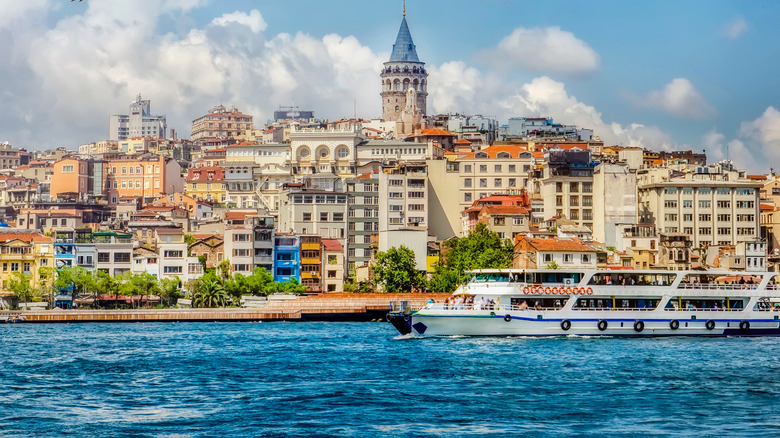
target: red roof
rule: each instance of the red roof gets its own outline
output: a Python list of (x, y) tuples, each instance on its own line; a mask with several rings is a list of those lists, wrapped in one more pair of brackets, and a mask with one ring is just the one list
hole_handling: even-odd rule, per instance
[(328, 251), (341, 251), (343, 250), (343, 246), (338, 240), (334, 239), (321, 239), (323, 250)]
[(591, 246), (584, 244), (578, 239), (564, 240), (558, 239), (536, 238), (529, 238), (525, 236), (518, 236), (516, 242), (516, 246), (524, 242), (531, 247), (539, 251), (562, 251), (585, 252), (591, 252), (595, 251)]
[(450, 136), (455, 137), (456, 135), (444, 130), (437, 128), (431, 128), (423, 130), (422, 130), (420, 134), (416, 135), (419, 136)]
[(8, 242), (14, 240), (21, 240), (27, 242), (51, 242), (52, 238), (36, 232), (4, 232), (0, 231), (0, 242)]
[(529, 210), (526, 208), (518, 206), (494, 205), (486, 205), (481, 209), (489, 214), (494, 215), (524, 215), (529, 213)]
[(254, 215), (258, 215), (256, 211), (249, 211), (251, 212), (243, 211), (229, 211), (225, 213), (225, 220), (246, 220), (244, 219), (248, 216)]
[(477, 153), (483, 153), (487, 154), (489, 158), (496, 159), (498, 154), (503, 152), (509, 154), (511, 158), (518, 158), (520, 153), (528, 152), (526, 148), (522, 146), (516, 145), (494, 145), (478, 151), (464, 155), (460, 160), (467, 159), (474, 159)]

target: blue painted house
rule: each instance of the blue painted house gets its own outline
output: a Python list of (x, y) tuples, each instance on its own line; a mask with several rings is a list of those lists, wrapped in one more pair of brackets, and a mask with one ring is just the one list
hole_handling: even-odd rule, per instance
[(298, 236), (287, 234), (276, 234), (274, 238), (274, 257), (273, 272), (274, 280), (280, 282), (287, 282), (294, 278), (300, 283), (300, 240)]

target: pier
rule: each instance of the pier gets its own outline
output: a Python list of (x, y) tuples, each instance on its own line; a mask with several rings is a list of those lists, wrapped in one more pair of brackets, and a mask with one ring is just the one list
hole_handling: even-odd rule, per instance
[(103, 310), (85, 309), (63, 310), (7, 311), (0, 313), (4, 320), (10, 316), (23, 318), (23, 323), (135, 322), (212, 322), (245, 321), (369, 321), (383, 318), (390, 308), (390, 301), (407, 301), (411, 308), (422, 308), (430, 299), (441, 302), (452, 295), (445, 293), (324, 293), (281, 301), (270, 301), (265, 306), (258, 308), (213, 308), (143, 309)]

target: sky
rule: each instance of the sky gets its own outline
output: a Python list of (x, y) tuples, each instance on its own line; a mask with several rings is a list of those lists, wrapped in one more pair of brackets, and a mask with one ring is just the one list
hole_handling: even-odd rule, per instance
[[(556, 122), (592, 129), (608, 145), (640, 146), (656, 150), (705, 150), (711, 162), (729, 158), (750, 171), (764, 173), (780, 163), (780, 28), (775, 22), (780, 13), (780, 2), (703, 0), (635, 2), (617, 1), (407, 0), (406, 17), (419, 56), (429, 70), (428, 114), (452, 113), (492, 115), (505, 125), (509, 117), (553, 117)], [(379, 70), (389, 56), (402, 19), (402, 1), (347, 0), (282, 2), (239, 0), (84, 0), (29, 0), (0, 2), (0, 94), (0, 140), (32, 150), (64, 146), (70, 148), (107, 138), (109, 115), (127, 113), (130, 102), (139, 94), (151, 101), (152, 114), (163, 114), (180, 137), (189, 138), (191, 122), (217, 104), (233, 105), (262, 125), (280, 105), (295, 105), (331, 120), (346, 117), (378, 118), (381, 114)]]

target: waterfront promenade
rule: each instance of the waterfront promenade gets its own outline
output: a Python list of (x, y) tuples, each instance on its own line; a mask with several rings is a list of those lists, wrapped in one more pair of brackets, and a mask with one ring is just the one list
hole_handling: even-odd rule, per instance
[(441, 302), (451, 295), (447, 293), (325, 293), (280, 301), (269, 301), (265, 306), (257, 308), (157, 309), (102, 310), (86, 309), (62, 310), (10, 311), (0, 312), (4, 320), (11, 316), (22, 316), (25, 323), (67, 323), (90, 322), (185, 322), (228, 321), (293, 321), (316, 320), (367, 321), (383, 318), (389, 309), (391, 301), (407, 301), (412, 308), (422, 307), (430, 299)]

